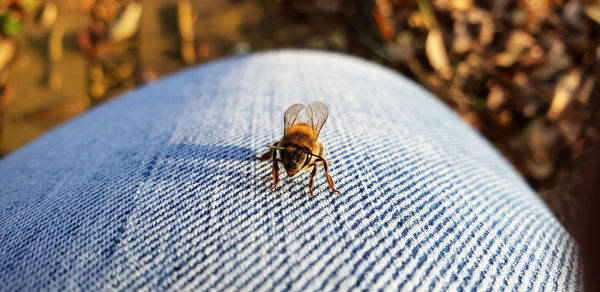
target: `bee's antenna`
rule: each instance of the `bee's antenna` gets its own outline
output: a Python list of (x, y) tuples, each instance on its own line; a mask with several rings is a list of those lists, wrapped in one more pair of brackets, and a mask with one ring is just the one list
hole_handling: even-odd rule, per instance
[(269, 145), (268, 145), (265, 147), (272, 149), (285, 150), (285, 148), (277, 146)]
[(326, 160), (321, 156), (319, 155), (313, 155), (315, 156), (321, 160), (324, 161)]
[(310, 152), (304, 152), (308, 155), (313, 156), (318, 158), (324, 161), (325, 160), (322, 156), (315, 154), (314, 154)]

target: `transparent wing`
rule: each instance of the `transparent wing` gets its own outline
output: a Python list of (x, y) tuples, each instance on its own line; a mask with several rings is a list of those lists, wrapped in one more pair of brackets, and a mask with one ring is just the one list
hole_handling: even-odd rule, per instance
[(284, 130), (286, 130), (291, 126), (297, 123), (303, 122), (304, 118), (304, 113), (306, 110), (306, 106), (302, 104), (294, 104), (287, 109), (284, 115)]
[(312, 126), (315, 136), (318, 137), (321, 129), (326, 121), (328, 117), (328, 109), (326, 105), (320, 102), (312, 102), (307, 106), (300, 104), (295, 104), (289, 107), (286, 111), (284, 115), (284, 129), (285, 131), (291, 126), (295, 124), (304, 123)]
[(328, 117), (328, 109), (326, 105), (320, 102), (313, 102), (308, 105), (309, 112), (311, 119), (311, 124), (316, 131), (316, 136), (318, 136), (320, 132)]

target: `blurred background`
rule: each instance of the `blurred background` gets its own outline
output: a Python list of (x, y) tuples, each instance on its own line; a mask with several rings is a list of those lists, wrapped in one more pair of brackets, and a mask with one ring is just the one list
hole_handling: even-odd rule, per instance
[(431, 90), (495, 145), (537, 192), (570, 231), (574, 230), (581, 199), (577, 194), (583, 179), (581, 167), (599, 139), (600, 49), (600, 2), (579, 0), (507, 0), (485, 1), (463, 0), (289, 0), (197, 0), (155, 0), (133, 1), (101, 0), (0, 0), (0, 155), (6, 155), (59, 124), (105, 101), (185, 67), (233, 55), (278, 48), (308, 48), (344, 52), (375, 61), (400, 72)]

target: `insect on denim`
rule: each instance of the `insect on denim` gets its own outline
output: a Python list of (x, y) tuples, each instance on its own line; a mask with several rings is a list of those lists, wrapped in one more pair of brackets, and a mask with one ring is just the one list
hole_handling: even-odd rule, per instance
[[(581, 285), (581, 269), (576, 244), (543, 203), (492, 146), (426, 90), (390, 70), (353, 57), (321, 52), (279, 51), (236, 57), (186, 70), (100, 106), (54, 130), (0, 161), (0, 290), (164, 290), (325, 291), (386, 289), (411, 291), (488, 290), (551, 291), (577, 290)], [(315, 177), (314, 196), (308, 196), (306, 172), (288, 179), (282, 171), (279, 186), (270, 193), (271, 164), (252, 158), (283, 135), (283, 111), (294, 103), (306, 103), (317, 100), (326, 103), (331, 115), (320, 133), (333, 179), (341, 195), (330, 192), (321, 168)]]

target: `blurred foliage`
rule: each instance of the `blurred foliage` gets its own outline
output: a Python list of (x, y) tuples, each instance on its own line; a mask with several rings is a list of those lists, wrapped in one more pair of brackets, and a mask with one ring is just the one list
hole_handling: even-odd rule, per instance
[(87, 0), (37, 1), (3, 0), (0, 4), (0, 23), (4, 32), (0, 37), (0, 149), (2, 155), (14, 150), (52, 127), (98, 103), (186, 66), (232, 55), (261, 50), (290, 47), (307, 48), (345, 52), (381, 63), (415, 80), (436, 94), (493, 143), (536, 190), (567, 227), (571, 227), (576, 211), (576, 187), (582, 180), (578, 165), (599, 140), (600, 20), (600, 2), (581, 0), (508, 0), (486, 1), (458, 0), (236, 0), (191, 1), (185, 0)]
[(12, 19), (10, 14), (6, 13), (0, 15), (0, 25), (2, 34), (7, 36), (11, 36), (16, 34), (20, 31), (21, 27), (21, 26), (20, 22), (13, 19)]

